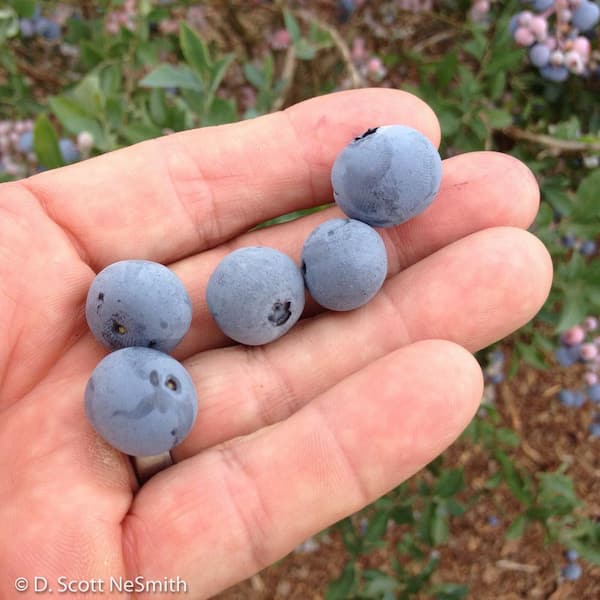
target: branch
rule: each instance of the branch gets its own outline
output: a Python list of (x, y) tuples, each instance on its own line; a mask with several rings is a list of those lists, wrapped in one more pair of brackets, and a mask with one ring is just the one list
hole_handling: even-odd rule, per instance
[(309, 12), (300, 9), (296, 14), (303, 20), (309, 23), (313, 23), (330, 35), (334, 44), (337, 48), (342, 57), (352, 81), (352, 86), (355, 88), (365, 87), (364, 80), (354, 65), (349, 47), (336, 28), (319, 19)]
[(499, 130), (512, 139), (529, 141), (551, 149), (559, 153), (580, 152), (600, 152), (600, 142), (583, 142), (579, 141), (558, 139), (548, 135), (532, 133), (513, 126), (510, 126)]
[(286, 97), (291, 86), (294, 78), (296, 67), (296, 55), (294, 46), (291, 44), (286, 51), (285, 60), (281, 77), (284, 83), (280, 92), (277, 97), (273, 102), (271, 110), (276, 111), (281, 110), (284, 104)]

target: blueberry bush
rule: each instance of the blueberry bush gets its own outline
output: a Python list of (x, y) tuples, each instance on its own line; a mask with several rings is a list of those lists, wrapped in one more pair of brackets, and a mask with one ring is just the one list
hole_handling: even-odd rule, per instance
[[(481, 408), (460, 441), (418, 475), (360, 513), (347, 518), (311, 541), (314, 552), (331, 537), (342, 541), (344, 565), (323, 588), (325, 599), (466, 598), (478, 583), (447, 566), (452, 560), (452, 541), (471, 515), (480, 515), (480, 531), (515, 544), (532, 536), (555, 557), (545, 572), (556, 582), (598, 581), (600, 558), (600, 522), (585, 477), (597, 480), (598, 462), (581, 468), (579, 457), (597, 453), (600, 436), (600, 261), (598, 255), (600, 224), (600, 59), (598, 0), (381, 0), (230, 0), (201, 2), (158, 0), (99, 0), (48, 2), (16, 0), (0, 3), (0, 181), (14, 180), (175, 131), (253, 118), (315, 95), (356, 87), (379, 86), (407, 89), (430, 103), (442, 125), (442, 158), (479, 149), (506, 151), (524, 161), (538, 178), (543, 200), (533, 230), (553, 254), (555, 277), (549, 299), (535, 319), (508, 339), (478, 355), (487, 382)], [(570, 454), (546, 453), (540, 428), (569, 439)], [(262, 224), (258, 227), (301, 217), (311, 211), (299, 211)], [(506, 573), (535, 567), (504, 560)], [(532, 408), (521, 414), (511, 399), (516, 394)], [(583, 586), (575, 596), (590, 597)]]

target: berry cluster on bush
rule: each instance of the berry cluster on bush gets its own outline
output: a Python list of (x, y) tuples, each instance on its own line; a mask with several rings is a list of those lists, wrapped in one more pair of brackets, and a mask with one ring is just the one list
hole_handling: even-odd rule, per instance
[(509, 27), (511, 35), (517, 44), (528, 49), (528, 54), (531, 64), (539, 69), (540, 74), (546, 79), (556, 82), (564, 82), (570, 75), (587, 76), (597, 71), (599, 65), (598, 56), (593, 53), (590, 40), (585, 34), (593, 29), (600, 19), (600, 7), (592, 0), (533, 0), (528, 2), (532, 10), (523, 10), (512, 17)]

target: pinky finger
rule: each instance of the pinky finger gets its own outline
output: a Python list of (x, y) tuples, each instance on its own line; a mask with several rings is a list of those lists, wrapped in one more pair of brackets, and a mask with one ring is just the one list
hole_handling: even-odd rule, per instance
[(140, 491), (124, 524), (124, 548), (131, 577), (161, 578), (166, 575), (186, 579), (193, 598), (206, 598), (260, 570), (285, 555), (304, 539), (380, 497), (423, 467), (448, 446), (465, 428), (479, 404), (482, 390), (481, 370), (472, 355), (461, 347), (447, 341), (422, 341), (399, 349), (378, 360), (335, 385), (285, 421), (201, 453), (160, 474)]

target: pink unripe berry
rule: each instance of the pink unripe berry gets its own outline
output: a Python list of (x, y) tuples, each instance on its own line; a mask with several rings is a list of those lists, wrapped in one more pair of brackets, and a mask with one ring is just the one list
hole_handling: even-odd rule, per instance
[(93, 146), (94, 141), (93, 137), (91, 133), (87, 131), (83, 131), (78, 134), (77, 139), (77, 145), (80, 151), (84, 153), (89, 152)]
[(520, 27), (515, 31), (514, 38), (516, 43), (522, 46), (529, 46), (536, 40), (532, 32), (524, 27)]
[(581, 344), (585, 337), (585, 333), (582, 327), (577, 325), (570, 328), (563, 333), (561, 337), (563, 343), (571, 346)]
[(548, 25), (547, 20), (543, 17), (539, 16), (535, 16), (531, 18), (529, 25), (529, 29), (538, 40), (541, 41), (546, 38), (548, 29)]
[(518, 23), (519, 25), (524, 27), (528, 26), (531, 20), (534, 15), (531, 11), (523, 11), (519, 14), (518, 19)]
[(591, 360), (595, 359), (598, 355), (598, 348), (594, 344), (590, 343), (586, 343), (581, 345), (580, 351), (580, 355), (582, 359), (587, 360)]
[(473, 10), (481, 15), (486, 14), (488, 13), (490, 8), (490, 4), (488, 0), (478, 0), (474, 3), (473, 8)]
[(9, 140), (14, 144), (15, 144), (19, 141), (20, 135), (16, 129), (9, 134)]
[(570, 10), (566, 9), (562, 9), (557, 12), (557, 17), (559, 21), (564, 22), (569, 22), (572, 16), (572, 12)]
[(550, 59), (550, 63), (555, 66), (562, 66), (564, 63), (564, 55), (560, 50), (556, 50), (552, 52)]
[(572, 72), (576, 74), (582, 74), (585, 68), (584, 62), (581, 56), (577, 52), (573, 51), (570, 51), (565, 54), (565, 66)]
[(591, 44), (588, 38), (582, 36), (578, 36), (578, 37), (574, 39), (572, 45), (572, 49), (579, 54), (583, 58), (588, 58), (590, 54), (591, 50)]
[(594, 331), (598, 328), (599, 324), (599, 322), (597, 318), (593, 317), (588, 317), (584, 320), (583, 325), (583, 327), (588, 331)]
[(373, 57), (368, 60), (367, 67), (368, 71), (373, 74), (377, 74), (381, 72), (383, 68), (383, 64), (380, 58), (376, 57)]
[(358, 62), (363, 60), (366, 56), (365, 41), (362, 37), (355, 38), (352, 46), (352, 50), (351, 54), (353, 60)]
[(598, 376), (596, 373), (590, 372), (586, 372), (584, 375), (584, 380), (587, 385), (594, 385), (599, 382), (598, 381)]
[(555, 50), (557, 47), (558, 42), (556, 38), (552, 36), (546, 38), (543, 43), (551, 50)]

